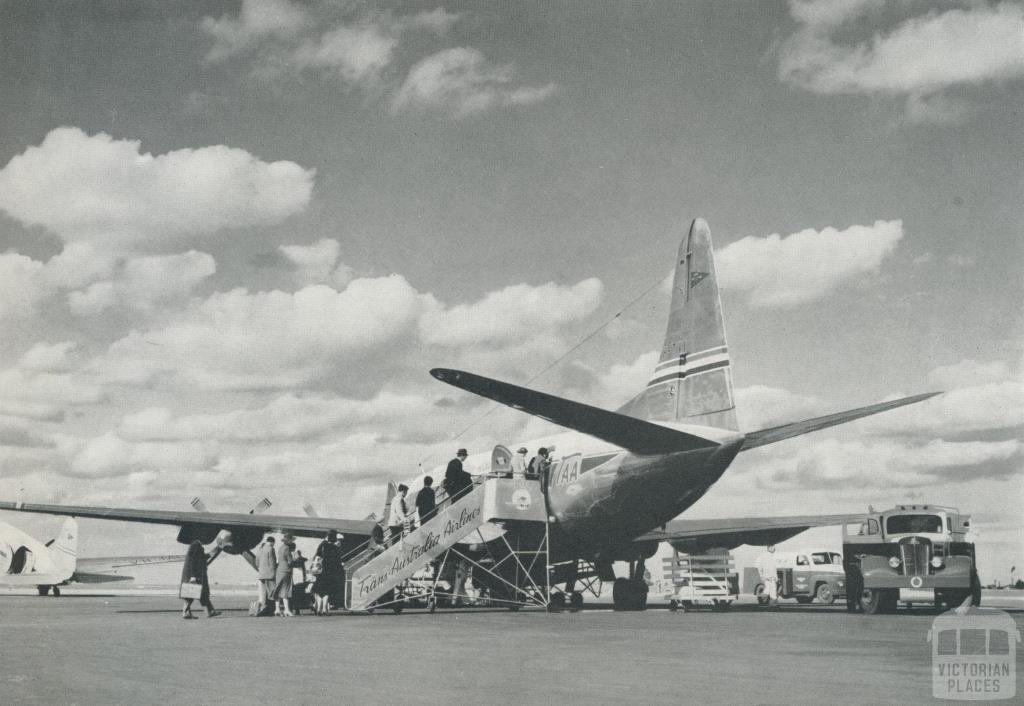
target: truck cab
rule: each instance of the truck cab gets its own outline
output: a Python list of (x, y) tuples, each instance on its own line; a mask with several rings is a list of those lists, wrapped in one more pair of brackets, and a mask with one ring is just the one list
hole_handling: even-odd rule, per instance
[(871, 508), (853, 532), (850, 526), (843, 526), (843, 563), (848, 585), (847, 608), (871, 614), (894, 611), (898, 603), (900, 589), (932, 590), (936, 605), (958, 606), (970, 597), (975, 605), (980, 604), (980, 583), (976, 571), (974, 545), (965, 540), (970, 528), (970, 517), (951, 507), (912, 504), (895, 506), (892, 510), (876, 512)]
[[(846, 595), (846, 583), (841, 554), (827, 549), (816, 548), (785, 552), (774, 552), (774, 560), (778, 576), (779, 598), (794, 598), (798, 603), (808, 604), (816, 599), (819, 603), (831, 605), (837, 597)], [(760, 603), (765, 604), (770, 600), (759, 582), (755, 588), (755, 595)]]

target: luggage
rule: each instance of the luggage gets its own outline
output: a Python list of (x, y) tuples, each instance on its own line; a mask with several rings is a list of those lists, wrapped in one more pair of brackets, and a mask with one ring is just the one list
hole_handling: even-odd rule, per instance
[(185, 582), (180, 585), (179, 593), (179, 597), (183, 599), (201, 599), (203, 586), (198, 583)]
[(264, 605), (262, 611), (260, 609), (260, 602), (256, 600), (250, 604), (248, 613), (250, 617), (264, 617), (273, 616), (275, 611), (275, 605), (273, 601), (270, 601)]

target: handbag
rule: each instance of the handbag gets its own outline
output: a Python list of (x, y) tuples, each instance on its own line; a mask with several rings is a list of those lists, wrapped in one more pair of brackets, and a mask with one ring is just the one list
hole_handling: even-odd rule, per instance
[(179, 597), (183, 599), (197, 599), (201, 598), (203, 586), (199, 583), (184, 582), (180, 586)]

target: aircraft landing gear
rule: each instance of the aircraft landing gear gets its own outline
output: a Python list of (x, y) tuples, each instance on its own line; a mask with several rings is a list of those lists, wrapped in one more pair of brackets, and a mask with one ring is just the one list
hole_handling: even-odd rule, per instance
[(57, 586), (55, 584), (52, 588), (53, 596), (58, 598), (61, 594), (60, 588)]
[(37, 585), (38, 596), (48, 596), (51, 588), (49, 585)]
[(631, 566), (630, 578), (616, 578), (613, 587), (613, 602), (615, 610), (626, 611), (639, 611), (646, 610), (649, 587), (644, 578), (644, 563), (642, 560)]

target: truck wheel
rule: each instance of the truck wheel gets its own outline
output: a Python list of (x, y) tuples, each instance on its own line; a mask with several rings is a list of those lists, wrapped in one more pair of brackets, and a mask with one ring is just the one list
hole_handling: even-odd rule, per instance
[(766, 591), (764, 584), (757, 584), (754, 590), (754, 594), (760, 606), (766, 606), (770, 603), (770, 598)]
[(874, 615), (886, 612), (888, 601), (887, 591), (880, 589), (865, 589), (862, 594), (861, 603), (864, 613), (870, 615)]
[(826, 583), (822, 583), (817, 586), (815, 596), (820, 604), (827, 605), (831, 605), (836, 601), (830, 584)]

